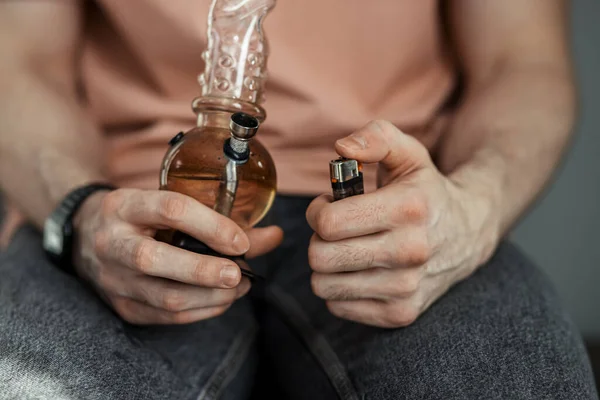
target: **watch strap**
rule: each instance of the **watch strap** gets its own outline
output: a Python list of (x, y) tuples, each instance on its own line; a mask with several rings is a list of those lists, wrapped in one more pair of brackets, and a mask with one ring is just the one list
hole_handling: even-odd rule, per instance
[(93, 194), (99, 191), (106, 190), (111, 191), (117, 188), (112, 185), (104, 183), (92, 183), (76, 188), (66, 195), (59, 205), (47, 219), (44, 226), (43, 245), (45, 251), (50, 260), (58, 267), (64, 271), (74, 275), (75, 272), (72, 260), (72, 254), (74, 234), (73, 219), (75, 215), (85, 200)]

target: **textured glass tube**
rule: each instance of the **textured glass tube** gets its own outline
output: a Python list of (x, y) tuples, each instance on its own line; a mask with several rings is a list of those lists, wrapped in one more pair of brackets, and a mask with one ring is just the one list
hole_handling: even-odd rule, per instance
[(267, 75), (268, 44), (262, 30), (262, 23), (264, 18), (275, 5), (275, 0), (212, 0), (208, 21), (208, 46), (203, 55), (206, 65), (204, 73), (200, 75), (199, 82), (202, 87), (202, 97), (209, 97), (226, 98), (239, 100), (257, 105), (262, 102), (262, 94)]
[[(228, 217), (244, 229), (254, 226), (266, 215), (275, 198), (277, 178), (274, 163), (268, 151), (254, 136), (261, 122), (265, 120), (266, 114), (261, 105), (267, 71), (268, 46), (262, 28), (263, 19), (275, 5), (275, 0), (212, 0), (208, 18), (208, 48), (202, 55), (205, 61), (205, 69), (198, 79), (202, 87), (201, 94), (193, 100), (192, 107), (197, 116), (197, 127), (177, 135), (170, 141), (168, 150), (164, 157), (160, 175), (160, 188), (184, 194)], [(159, 232), (157, 236), (160, 240), (197, 253), (221, 256), (193, 238), (180, 232), (168, 230)], [(236, 155), (244, 154), (244, 160), (232, 156), (228, 148)], [(235, 118), (238, 113), (248, 114), (243, 118)], [(253, 123), (249, 125), (250, 117), (255, 117)]]

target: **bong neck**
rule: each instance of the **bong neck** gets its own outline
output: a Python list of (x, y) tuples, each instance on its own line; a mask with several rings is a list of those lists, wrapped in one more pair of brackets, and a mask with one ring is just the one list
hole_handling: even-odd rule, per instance
[(202, 95), (193, 101), (193, 109), (198, 115), (198, 126), (210, 126), (228, 120), (234, 112), (244, 112), (255, 117), (261, 121), (265, 119), (265, 112), (259, 105), (263, 100), (263, 92), (267, 76), (268, 44), (262, 29), (263, 19), (275, 5), (275, 0), (213, 0), (208, 17), (208, 49), (201, 55), (206, 63), (204, 72), (199, 76), (199, 82), (202, 88)]
[(193, 110), (197, 116), (197, 126), (202, 127), (228, 127), (230, 122), (231, 116), (235, 113), (242, 112), (258, 119), (261, 124), (266, 118), (266, 112), (261, 106), (251, 103), (235, 99), (220, 97), (208, 97), (202, 96), (194, 99), (192, 105)]

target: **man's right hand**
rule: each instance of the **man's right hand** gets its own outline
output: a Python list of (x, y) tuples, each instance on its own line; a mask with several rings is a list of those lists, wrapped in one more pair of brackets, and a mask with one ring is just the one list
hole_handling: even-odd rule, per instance
[(158, 241), (153, 238), (157, 230), (166, 229), (179, 230), (196, 238), (220, 253), (232, 256), (246, 254), (251, 257), (266, 253), (279, 245), (283, 236), (281, 229), (274, 226), (243, 231), (236, 223), (189, 197), (175, 192), (152, 190), (120, 189), (112, 192), (99, 192), (88, 198), (77, 214), (74, 221), (77, 234), (74, 256), (77, 273), (94, 287), (105, 301), (126, 321), (136, 324), (176, 324), (189, 323), (220, 315), (236, 300), (249, 292), (250, 284), (247, 278), (242, 278), (239, 266), (227, 259), (195, 254)]

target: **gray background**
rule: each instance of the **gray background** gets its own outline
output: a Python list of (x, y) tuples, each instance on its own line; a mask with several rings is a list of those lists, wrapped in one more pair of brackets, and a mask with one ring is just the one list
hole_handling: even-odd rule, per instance
[(524, 220), (511, 236), (553, 279), (569, 310), (585, 336), (600, 340), (600, 0), (572, 0), (573, 50), (576, 62), (580, 91), (580, 119), (574, 144), (554, 184), (540, 203)]

